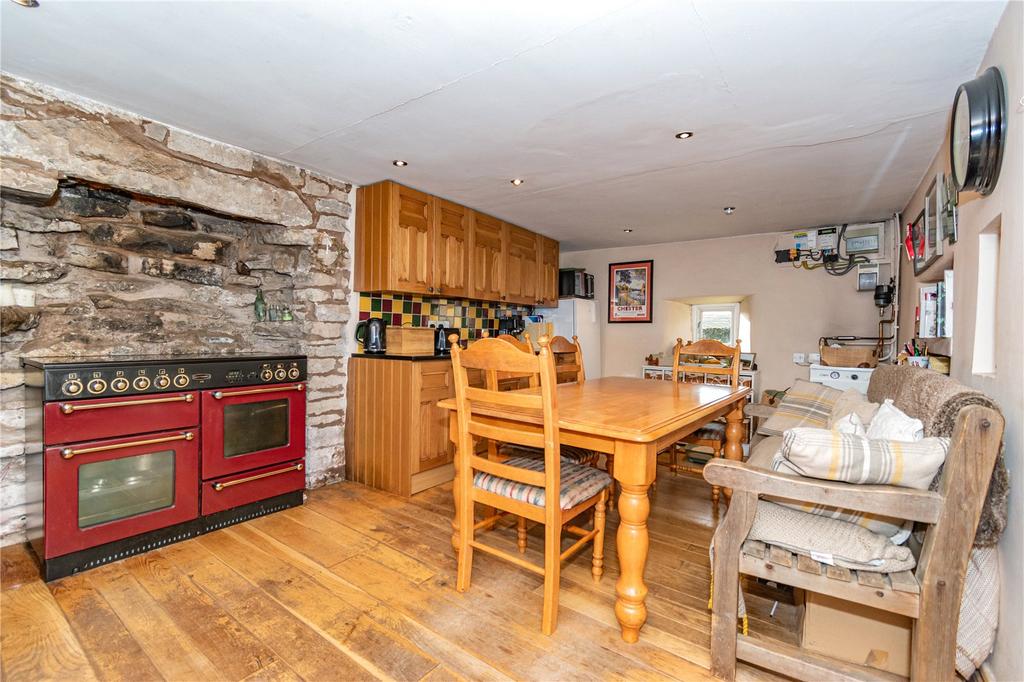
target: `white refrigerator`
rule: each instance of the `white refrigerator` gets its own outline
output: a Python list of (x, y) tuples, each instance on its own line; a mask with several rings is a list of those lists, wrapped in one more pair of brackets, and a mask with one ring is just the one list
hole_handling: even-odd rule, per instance
[(598, 307), (595, 300), (578, 298), (559, 299), (558, 308), (536, 308), (534, 314), (543, 316), (544, 320), (553, 324), (554, 334), (563, 336), (571, 340), (574, 335), (578, 337), (583, 351), (585, 376), (589, 379), (602, 377), (601, 321), (598, 315)]

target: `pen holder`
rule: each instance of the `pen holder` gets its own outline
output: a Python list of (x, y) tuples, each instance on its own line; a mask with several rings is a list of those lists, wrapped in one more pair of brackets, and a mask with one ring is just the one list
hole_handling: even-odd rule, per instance
[(907, 359), (908, 364), (919, 367), (927, 369), (929, 366), (929, 357), (925, 356), (909, 356)]

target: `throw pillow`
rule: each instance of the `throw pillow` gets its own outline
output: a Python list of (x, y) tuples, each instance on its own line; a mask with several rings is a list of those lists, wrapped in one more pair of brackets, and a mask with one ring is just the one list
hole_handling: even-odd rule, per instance
[(894, 485), (922, 490), (927, 489), (945, 460), (950, 446), (950, 439), (933, 437), (912, 442), (874, 439), (822, 429), (806, 428), (793, 428), (785, 433), (779, 454), (787, 460), (787, 465), (807, 477), (861, 484)]
[(866, 437), (866, 427), (856, 412), (851, 412), (831, 424), (831, 430), (836, 431), (840, 433)]
[(851, 414), (856, 414), (862, 424), (867, 425), (871, 422), (879, 406), (877, 403), (869, 402), (865, 395), (856, 389), (847, 389), (840, 395), (831, 412), (829, 427), (834, 429), (836, 423)]
[(894, 572), (913, 569), (915, 560), (910, 548), (894, 545), (885, 537), (853, 524), (810, 514), (784, 507), (765, 500), (760, 499), (748, 539), (760, 541), (808, 556), (820, 562), (860, 570), (878, 572)]
[(918, 419), (911, 418), (893, 404), (892, 399), (886, 399), (876, 412), (867, 430), (867, 438), (874, 439), (896, 441), (920, 441), (924, 436), (923, 423)]
[(786, 430), (796, 427), (813, 427), (826, 428), (834, 406), (842, 392), (836, 389), (804, 380), (798, 379), (787, 393), (772, 416), (768, 418), (759, 431), (766, 435), (782, 435)]

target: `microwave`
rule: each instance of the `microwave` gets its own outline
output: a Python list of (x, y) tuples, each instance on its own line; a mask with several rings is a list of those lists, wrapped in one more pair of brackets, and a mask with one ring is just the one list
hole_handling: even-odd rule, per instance
[(573, 268), (559, 270), (559, 298), (570, 298), (574, 297), (591, 299), (594, 298), (594, 276), (585, 272), (585, 270), (580, 268)]

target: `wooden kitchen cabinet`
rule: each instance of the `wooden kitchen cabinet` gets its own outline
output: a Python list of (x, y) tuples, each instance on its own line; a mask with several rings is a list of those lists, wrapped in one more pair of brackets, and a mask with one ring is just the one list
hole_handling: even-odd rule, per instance
[(531, 305), (536, 305), (538, 301), (538, 293), (540, 282), (538, 240), (539, 235), (514, 225), (505, 223), (507, 250), (506, 255), (505, 294), (507, 302)]
[(469, 297), (470, 250), (470, 235), (472, 227), (472, 211), (465, 207), (446, 200), (437, 198), (435, 202), (435, 258), (434, 285), (437, 293), (450, 297)]
[(540, 275), (539, 280), (538, 305), (545, 307), (557, 307), (559, 294), (558, 286), (559, 272), (559, 242), (538, 234), (538, 258)]
[(354, 281), (356, 291), (404, 293), (534, 305), (555, 305), (558, 297), (557, 287), (559, 246), (557, 241), (466, 207), (390, 181), (359, 187), (357, 197)]
[[(345, 436), (346, 462), (346, 478), (373, 487), (406, 496), (453, 479), (454, 447), (449, 439), (447, 410), (437, 407), (437, 402), (454, 396), (454, 381), (452, 364), (449, 358), (410, 360), (383, 357), (373, 358), (356, 356), (349, 359), (348, 402)], [(470, 374), (471, 385), (483, 386), (483, 375), (478, 372)]]
[(470, 245), (472, 255), (470, 266), (470, 298), (493, 301), (502, 301), (505, 295), (506, 243), (504, 225), (501, 221), (486, 214), (474, 211)]

